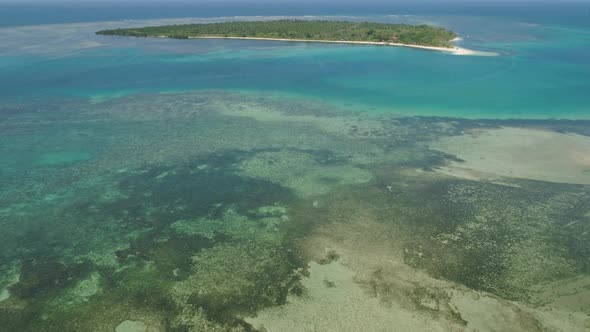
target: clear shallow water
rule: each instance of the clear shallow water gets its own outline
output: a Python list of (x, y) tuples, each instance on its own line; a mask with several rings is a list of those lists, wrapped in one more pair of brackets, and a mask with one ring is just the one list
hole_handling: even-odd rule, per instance
[[(99, 37), (92, 32), (107, 27), (187, 22), (183, 20), (162, 20), (7, 27), (0, 29), (0, 286), (0, 331), (300, 331), (302, 326), (318, 331), (398, 330), (477, 330), (586, 331), (590, 326), (590, 244), (589, 135), (588, 113), (589, 32), (578, 14), (567, 20), (546, 12), (476, 15), (465, 10), (442, 14), (413, 16), (359, 15), (345, 18), (415, 23), (428, 22), (447, 26), (467, 37), (461, 46), (502, 53), (497, 57), (462, 57), (432, 52), (396, 48), (243, 41), (188, 41)], [(123, 11), (89, 20), (114, 19), (128, 14)]]

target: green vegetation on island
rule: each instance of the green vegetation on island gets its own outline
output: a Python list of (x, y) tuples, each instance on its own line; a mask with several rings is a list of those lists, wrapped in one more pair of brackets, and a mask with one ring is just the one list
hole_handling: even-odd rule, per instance
[(103, 30), (95, 33), (101, 35), (114, 35), (140, 37), (162, 37), (182, 39), (205, 37), (230, 37), (307, 40), (332, 41), (379, 42), (387, 42), (438, 47), (452, 47), (452, 41), (457, 35), (453, 32), (441, 27), (425, 25), (390, 24), (384, 23), (335, 21), (280, 20), (273, 21), (250, 21), (160, 26), (155, 27)]

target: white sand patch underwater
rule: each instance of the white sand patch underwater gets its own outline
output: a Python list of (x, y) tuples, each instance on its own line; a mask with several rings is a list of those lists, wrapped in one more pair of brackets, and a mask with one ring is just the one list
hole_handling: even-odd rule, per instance
[(483, 130), (475, 130), (463, 136), (444, 137), (430, 147), (456, 156), (463, 161), (453, 161), (446, 167), (440, 168), (439, 171), (453, 176), (465, 178), (483, 178), (490, 179), (502, 177), (517, 178), (560, 183), (581, 184), (590, 184), (590, 137), (577, 134), (562, 133), (546, 130), (523, 128), (504, 127), (499, 129)]

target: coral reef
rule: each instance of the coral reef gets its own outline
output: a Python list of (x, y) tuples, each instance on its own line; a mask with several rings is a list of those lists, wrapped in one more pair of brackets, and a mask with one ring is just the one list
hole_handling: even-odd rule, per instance
[(449, 149), (433, 149), (437, 142), (457, 139), (466, 133), (515, 126), (577, 132), (575, 139), (585, 141), (586, 125), (559, 121), (499, 121), (401, 117), (344, 111), (319, 102), (212, 91), (137, 95), (90, 100), (79, 98), (12, 103), (0, 123), (0, 179), (3, 188), (0, 204), (0, 327), (13, 331), (217, 331), (292, 330), (304, 325), (311, 330), (339, 330), (379, 329), (395, 325), (401, 330), (485, 330), (495, 327), (482, 313), (489, 313), (516, 330), (583, 330), (589, 328), (588, 277), (590, 270), (590, 191), (587, 186), (530, 180), (528, 176), (481, 177), (451, 176), (440, 169), (466, 161)]

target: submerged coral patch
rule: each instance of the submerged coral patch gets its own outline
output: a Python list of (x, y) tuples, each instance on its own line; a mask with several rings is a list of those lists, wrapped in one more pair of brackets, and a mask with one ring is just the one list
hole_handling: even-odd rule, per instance
[[(240, 158), (240, 154), (229, 152), (225, 154), (214, 155), (209, 159), (200, 160), (178, 167), (160, 167), (146, 170), (136, 175), (126, 176), (120, 181), (119, 185), (127, 198), (107, 204), (103, 208), (119, 213), (124, 213), (127, 218), (139, 218), (151, 225), (166, 223), (171, 223), (181, 218), (214, 215), (220, 206), (234, 206), (241, 211), (246, 211), (264, 204), (271, 205), (277, 202), (292, 200), (291, 192), (285, 188), (267, 181), (250, 178), (234, 174), (232, 166)], [(209, 166), (202, 169), (203, 163)]]
[(340, 186), (359, 184), (372, 181), (372, 174), (367, 170), (353, 165), (324, 163), (318, 162), (314, 155), (298, 151), (283, 150), (276, 152), (262, 152), (257, 154), (252, 158), (246, 160), (239, 165), (240, 172), (245, 175), (279, 184), (292, 189), (301, 197), (307, 197), (329, 193)]
[(90, 270), (90, 265), (85, 262), (75, 263), (68, 265), (61, 263), (54, 257), (49, 257), (45, 259), (25, 262), (21, 265), (19, 281), (10, 288), (11, 294), (25, 299), (43, 296), (62, 289), (73, 284), (79, 278), (87, 275)]
[(181, 305), (187, 304), (202, 308), (206, 316), (217, 321), (231, 323), (236, 314), (252, 313), (265, 306), (284, 303), (293, 275), (288, 256), (278, 248), (266, 247), (259, 247), (248, 244), (240, 244), (215, 247), (205, 251), (194, 257), (193, 273), (188, 279), (174, 286), (172, 294), (175, 301)]

